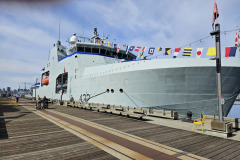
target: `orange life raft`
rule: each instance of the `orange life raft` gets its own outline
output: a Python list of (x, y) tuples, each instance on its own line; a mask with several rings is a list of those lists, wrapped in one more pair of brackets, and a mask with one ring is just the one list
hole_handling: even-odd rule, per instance
[(49, 83), (49, 78), (47, 77), (42, 79), (42, 84), (44, 85), (48, 85)]

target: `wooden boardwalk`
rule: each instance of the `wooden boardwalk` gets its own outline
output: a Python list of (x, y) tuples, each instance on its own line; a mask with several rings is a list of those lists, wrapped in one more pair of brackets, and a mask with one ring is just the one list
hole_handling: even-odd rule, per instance
[[(23, 104), (19, 106), (5, 105), (0, 105), (0, 159), (115, 159), (117, 158), (101, 149), (53, 123), (30, 110), (24, 107), (28, 104)], [(186, 155), (191, 154), (211, 159), (240, 159), (240, 142), (196, 133), (148, 123), (141, 120), (124, 117), (105, 113), (94, 112), (87, 110), (56, 105), (51, 105), (49, 111), (49, 112), (69, 115), (69, 117), (75, 117), (80, 118), (86, 121), (111, 128), (120, 132), (142, 138), (149, 142), (152, 141), (155, 145), (160, 144), (180, 151), (172, 157), (177, 157), (180, 155)]]
[(24, 108), (20, 104), (19, 106), (7, 105), (1, 105), (0, 108), (0, 160), (7, 159), (5, 160), (14, 159), (68, 159), (116, 159), (115, 157), (109, 154), (95, 146), (89, 143), (56, 125), (32, 112)]
[(137, 136), (162, 144), (178, 149), (182, 150), (187, 153), (192, 153), (199, 156), (211, 159), (217, 159), (215, 160), (224, 159), (233, 159), (240, 160), (240, 142), (232, 140), (206, 135), (201, 134), (189, 131), (182, 130), (158, 125), (150, 124), (146, 122), (139, 120), (135, 119), (131, 119), (119, 116), (114, 116), (110, 114), (99, 113), (97, 112), (93, 112), (86, 110), (81, 110), (81, 113), (76, 112), (77, 108), (72, 108), (68, 107), (66, 111), (66, 107), (58, 107), (58, 111), (66, 113), (75, 116), (100, 124), (131, 134)]

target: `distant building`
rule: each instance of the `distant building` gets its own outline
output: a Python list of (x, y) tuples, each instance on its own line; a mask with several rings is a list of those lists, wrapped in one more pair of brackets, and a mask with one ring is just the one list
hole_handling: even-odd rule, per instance
[(7, 92), (10, 92), (11, 91), (11, 87), (7, 87)]
[(18, 92), (22, 92), (24, 90), (22, 89), (18, 89)]
[(3, 92), (5, 92), (5, 88), (3, 88)]

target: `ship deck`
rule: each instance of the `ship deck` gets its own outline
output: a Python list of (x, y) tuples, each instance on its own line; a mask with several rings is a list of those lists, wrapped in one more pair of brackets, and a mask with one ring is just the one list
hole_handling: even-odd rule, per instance
[(18, 106), (15, 105), (12, 100), (0, 100), (0, 159), (219, 159), (240, 159), (239, 150), (240, 148), (239, 133), (236, 133), (235, 138), (229, 139), (212, 136), (190, 131), (193, 124), (184, 123), (182, 127), (179, 121), (163, 119), (146, 118), (142, 120), (104, 113), (97, 112), (76, 108), (62, 106), (54, 104), (49, 105), (49, 110), (36, 110), (34, 101), (20, 99)]

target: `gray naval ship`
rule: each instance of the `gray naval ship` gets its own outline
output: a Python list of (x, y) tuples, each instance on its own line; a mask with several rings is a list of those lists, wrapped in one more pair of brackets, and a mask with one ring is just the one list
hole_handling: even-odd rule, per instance
[[(50, 51), (49, 58), (41, 73), (41, 83), (35, 94), (41, 97), (45, 96), (48, 98), (61, 100), (69, 100), (71, 96), (77, 101), (93, 103), (99, 103), (145, 108), (163, 109), (177, 111), (184, 114), (189, 111), (196, 115), (203, 114), (214, 115), (218, 115), (217, 106), (216, 62), (207, 58), (190, 58), (168, 59), (154, 59), (148, 60), (144, 59), (138, 60), (136, 56), (129, 51), (127, 55), (125, 50), (122, 49), (117, 53), (115, 48), (97, 42), (101, 42), (107, 38), (99, 38), (96, 27), (94, 30), (94, 36), (90, 38), (73, 35), (70, 39), (70, 46), (68, 49), (58, 41)], [(227, 59), (222, 59), (222, 93), (224, 94), (225, 102), (223, 110), (225, 116), (228, 114), (239, 92), (240, 86), (240, 58), (229, 58)]]

